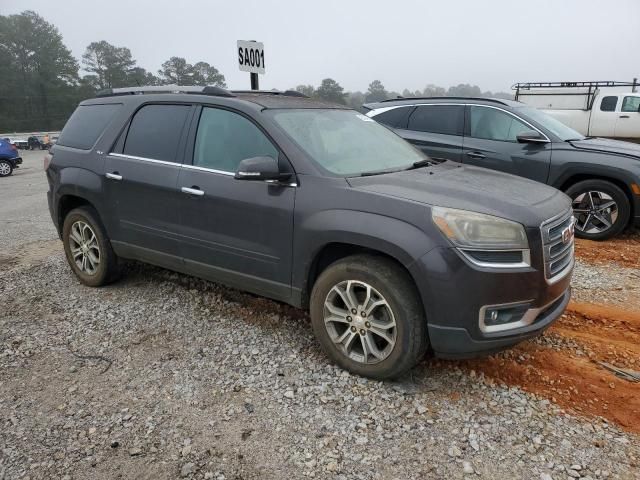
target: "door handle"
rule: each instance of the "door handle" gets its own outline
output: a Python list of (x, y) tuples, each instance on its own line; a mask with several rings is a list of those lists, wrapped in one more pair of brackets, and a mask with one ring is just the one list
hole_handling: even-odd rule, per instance
[(122, 180), (123, 177), (117, 172), (112, 172), (114, 173), (106, 173), (106, 178), (118, 181)]
[(618, 118), (627, 118), (625, 119), (631, 118), (627, 115), (622, 115)]
[(181, 190), (184, 193), (197, 196), (203, 196), (205, 192), (198, 187), (194, 186), (190, 188), (186, 187), (182, 187)]
[(471, 158), (477, 159), (481, 159), (486, 158), (485, 155), (479, 152), (475, 152), (467, 152), (466, 155)]

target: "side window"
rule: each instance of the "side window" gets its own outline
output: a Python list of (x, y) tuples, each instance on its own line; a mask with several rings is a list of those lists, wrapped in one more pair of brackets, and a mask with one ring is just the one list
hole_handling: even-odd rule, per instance
[(640, 112), (640, 97), (632, 96), (625, 96), (623, 102), (621, 112)]
[(618, 97), (616, 96), (607, 96), (602, 99), (601, 103), (600, 108), (601, 111), (610, 112), (615, 111), (617, 103)]
[(257, 126), (240, 114), (221, 109), (204, 107), (202, 111), (196, 136), (193, 165), (228, 172), (235, 172), (239, 163), (244, 159), (259, 156), (270, 156), (277, 160), (279, 152)]
[(104, 130), (111, 121), (122, 104), (95, 104), (89, 105), (79, 106), (74, 112), (65, 125), (57, 143), (69, 147), (87, 150), (91, 149)]
[(425, 105), (417, 107), (410, 116), (407, 128), (410, 130), (433, 133), (453, 135), (462, 135), (464, 126), (464, 106), (460, 105)]
[(408, 121), (408, 117), (414, 107), (409, 106), (407, 107), (396, 107), (378, 114), (373, 117), (372, 118), (378, 122), (393, 128), (406, 128)]
[(164, 161), (175, 162), (178, 145), (190, 107), (186, 105), (166, 105), (155, 104), (144, 106), (138, 110), (131, 122), (124, 145), (123, 154)]
[(470, 136), (475, 138), (502, 141), (517, 142), (517, 135), (530, 130), (531, 132), (532, 128), (506, 112), (493, 108), (478, 106), (470, 106)]

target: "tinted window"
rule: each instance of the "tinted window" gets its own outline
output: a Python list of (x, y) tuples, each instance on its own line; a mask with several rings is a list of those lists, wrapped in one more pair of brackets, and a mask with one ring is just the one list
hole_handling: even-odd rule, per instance
[(462, 135), (464, 122), (464, 107), (452, 105), (430, 105), (428, 106), (418, 106), (414, 112), (410, 115), (408, 126), (409, 130), (452, 135)]
[(618, 97), (616, 96), (607, 96), (602, 99), (600, 107), (601, 111), (615, 111)]
[(626, 96), (623, 101), (622, 108), (622, 112), (640, 112), (640, 97), (630, 96)]
[(399, 107), (389, 110), (385, 111), (372, 117), (378, 122), (384, 124), (393, 128), (407, 128), (408, 117), (414, 107)]
[(176, 156), (178, 145), (188, 112), (190, 107), (185, 105), (146, 105), (139, 110), (132, 119), (130, 127), (126, 137), (123, 153), (128, 155), (172, 162), (176, 161)]
[(533, 129), (513, 116), (501, 110), (493, 108), (476, 106), (470, 106), (470, 136), (475, 138), (502, 141), (509, 141), (516, 142), (519, 134)]
[(203, 108), (197, 132), (194, 156), (194, 165), (228, 172), (235, 172), (239, 163), (244, 159), (259, 156), (269, 156), (278, 159), (278, 151), (257, 126), (243, 116), (226, 110), (211, 108)]
[(91, 149), (99, 137), (110, 122), (122, 104), (99, 104), (91, 105), (79, 106), (74, 112), (67, 122), (58, 140), (58, 144), (70, 147), (87, 150)]

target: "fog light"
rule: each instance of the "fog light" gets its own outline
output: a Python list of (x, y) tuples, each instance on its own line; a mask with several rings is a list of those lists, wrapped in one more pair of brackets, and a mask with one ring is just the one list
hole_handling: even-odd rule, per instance
[(525, 303), (516, 305), (495, 307), (490, 307), (485, 309), (483, 318), (485, 327), (487, 327), (503, 325), (520, 321), (529, 309), (531, 305), (528, 303)]

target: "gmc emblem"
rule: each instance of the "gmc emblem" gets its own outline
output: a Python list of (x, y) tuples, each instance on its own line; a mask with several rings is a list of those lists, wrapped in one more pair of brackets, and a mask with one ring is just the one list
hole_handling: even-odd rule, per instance
[(562, 240), (563, 244), (567, 244), (573, 239), (574, 235), (574, 223), (572, 222), (569, 226), (562, 230)]

